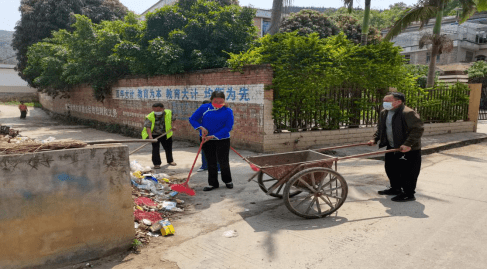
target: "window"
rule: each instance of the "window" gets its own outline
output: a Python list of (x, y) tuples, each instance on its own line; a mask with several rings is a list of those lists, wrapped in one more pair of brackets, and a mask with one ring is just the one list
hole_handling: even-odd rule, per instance
[(271, 21), (263, 20), (262, 25), (262, 36), (265, 36), (268, 32), (271, 25)]
[(479, 55), (477, 56), (476, 57), (476, 61), (486, 61), (487, 59), (487, 57), (483, 55)]
[[(426, 63), (429, 63), (431, 58), (430, 56), (431, 56), (430, 52), (427, 52), (426, 55)], [(439, 61), (440, 59), (440, 54), (437, 54), (436, 59), (436, 61)]]
[(410, 55), (409, 54), (404, 56), (407, 64), (410, 64)]
[(471, 62), (473, 58), (473, 52), (466, 51), (468, 52), (466, 52), (465, 61), (467, 62)]

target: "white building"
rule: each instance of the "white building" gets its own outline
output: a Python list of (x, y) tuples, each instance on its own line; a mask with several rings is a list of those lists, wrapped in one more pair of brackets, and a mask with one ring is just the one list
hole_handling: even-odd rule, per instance
[[(486, 60), (487, 52), (487, 16), (485, 11), (474, 15), (463, 24), (459, 24), (457, 18), (453, 16), (443, 18), (441, 29), (441, 34), (447, 34), (453, 41), (454, 48), (452, 52), (442, 54), (437, 56), (437, 65), (447, 65), (455, 63), (469, 63), (481, 60)], [(399, 35), (392, 39), (395, 45), (402, 47), (404, 52), (400, 53), (413, 64), (417, 64), (428, 65), (430, 60), (430, 46), (419, 49), (419, 41), (425, 33), (432, 34), (435, 19), (433, 19), (421, 30), (419, 30), (419, 23), (413, 24), (406, 29)], [(389, 31), (384, 29), (382, 32), (383, 36)]]

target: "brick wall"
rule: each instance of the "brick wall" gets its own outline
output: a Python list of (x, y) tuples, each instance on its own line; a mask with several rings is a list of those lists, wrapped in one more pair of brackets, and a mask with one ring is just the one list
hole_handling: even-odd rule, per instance
[(95, 120), (106, 123), (127, 125), (137, 130), (142, 130), (145, 115), (151, 112), (151, 105), (157, 102), (162, 102), (166, 108), (171, 109), (176, 119), (173, 125), (176, 129), (173, 137), (177, 140), (185, 140), (198, 141), (198, 132), (193, 129), (187, 120), (195, 110), (201, 105), (203, 100), (209, 99), (211, 92), (217, 90), (222, 90), (226, 93), (227, 103), (234, 110), (235, 125), (231, 135), (233, 146), (261, 152), (265, 150), (263, 144), (265, 134), (273, 131), (271, 112), (273, 95), (271, 90), (264, 90), (265, 85), (271, 84), (273, 73), (270, 65), (262, 65), (245, 68), (243, 73), (233, 72), (225, 68), (200, 71), (182, 74), (150, 77), (134, 77), (122, 79), (112, 87), (112, 94), (102, 102), (97, 101), (92, 97), (93, 90), (87, 85), (79, 86), (72, 91), (69, 98), (57, 98), (53, 99), (41, 93), (40, 101), (46, 109), (59, 114), (67, 114), (78, 118)]

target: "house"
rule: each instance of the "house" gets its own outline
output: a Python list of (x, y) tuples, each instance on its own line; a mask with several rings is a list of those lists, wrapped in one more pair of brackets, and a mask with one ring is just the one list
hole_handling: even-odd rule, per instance
[[(454, 49), (449, 53), (444, 53), (437, 56), (437, 65), (447, 65), (455, 63), (469, 63), (481, 60), (486, 61), (487, 51), (487, 15), (485, 11), (474, 15), (463, 24), (459, 24), (457, 16), (444, 17), (442, 21), (441, 33), (449, 36), (453, 41)], [(395, 44), (403, 48), (402, 54), (408, 60), (410, 64), (417, 64), (428, 65), (430, 61), (430, 46), (419, 49), (419, 41), (424, 34), (431, 34), (435, 23), (433, 19), (419, 31), (420, 22), (413, 24), (406, 29), (399, 35), (392, 39)], [(388, 31), (388, 29), (381, 31), (384, 37)]]
[[(258, 29), (258, 33), (259, 37), (262, 37), (269, 29), (271, 22), (271, 10), (257, 9), (256, 13), (256, 17), (254, 19), (254, 24)], [(141, 14), (141, 20), (144, 20), (147, 13), (155, 11), (155, 10), (167, 5), (171, 5), (175, 4), (178, 0), (160, 0), (153, 5)]]

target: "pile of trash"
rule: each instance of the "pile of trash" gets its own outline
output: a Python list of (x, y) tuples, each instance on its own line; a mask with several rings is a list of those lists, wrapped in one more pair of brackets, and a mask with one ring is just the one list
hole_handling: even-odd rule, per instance
[(19, 130), (17, 130), (13, 129), (8, 126), (1, 126), (0, 124), (0, 135), (5, 136), (7, 136), (11, 138), (14, 138), (19, 135)]
[(173, 235), (175, 231), (170, 221), (170, 217), (174, 216), (176, 213), (184, 211), (184, 201), (177, 198), (179, 193), (170, 189), (170, 186), (173, 182), (170, 176), (164, 173), (152, 174), (150, 167), (144, 167), (135, 160), (130, 163), (131, 172), (132, 196), (134, 203), (134, 218), (136, 233), (136, 238), (143, 244), (149, 243), (149, 237), (155, 237)]

